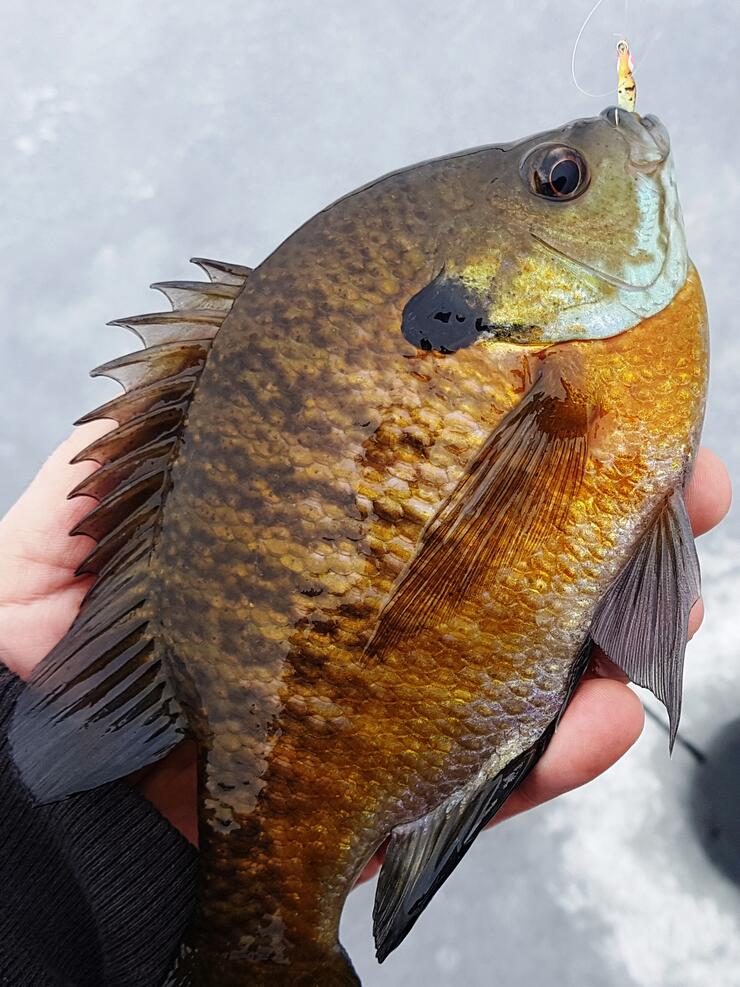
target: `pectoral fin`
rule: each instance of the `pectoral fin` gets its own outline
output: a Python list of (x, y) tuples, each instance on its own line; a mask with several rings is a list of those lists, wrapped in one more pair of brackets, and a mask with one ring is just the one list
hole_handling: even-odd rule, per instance
[(482, 829), (490, 822), (509, 796), (529, 773), (544, 752), (587, 666), (591, 651), (591, 642), (588, 638), (573, 664), (559, 713), (533, 745), (501, 766), (501, 760), (495, 755), (470, 783), (422, 818), (393, 829), (381, 870), (376, 893), (373, 917), (377, 957), (381, 962), (402, 942), (433, 897), (467, 852)]
[(638, 685), (648, 688), (666, 706), (670, 721), (670, 745), (672, 750), (678, 728), (681, 708), (682, 677), (690, 611), (700, 594), (700, 570), (691, 527), (681, 491), (676, 491), (664, 502), (652, 524), (642, 538), (632, 558), (622, 571), (600, 604), (590, 631), (592, 639)]
[(417, 553), (395, 587), (366, 650), (367, 656), (380, 660), (388, 650), (424, 628), (442, 626), (464, 599), (494, 580), (500, 569), (519, 559), (529, 558), (563, 523), (581, 486), (588, 457), (589, 433), (598, 410), (576, 388), (568, 384), (553, 365), (543, 373), (520, 404), (509, 413), (476, 454), (451, 495), (421, 537)]

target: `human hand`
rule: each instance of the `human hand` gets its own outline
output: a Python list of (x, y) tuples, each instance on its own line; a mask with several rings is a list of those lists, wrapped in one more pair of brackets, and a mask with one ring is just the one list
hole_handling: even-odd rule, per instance
[[(76, 578), (73, 573), (93, 544), (86, 536), (68, 537), (68, 533), (93, 505), (86, 496), (67, 501), (67, 493), (95, 468), (93, 463), (68, 464), (77, 452), (111, 427), (111, 423), (98, 422), (79, 428), (51, 457), (24, 494), (0, 523), (0, 660), (24, 678), (68, 630), (91, 583), (90, 577)], [(497, 823), (590, 781), (617, 761), (635, 742), (643, 727), (643, 707), (622, 673), (602, 655), (596, 655), (545, 754), (495, 818)], [(185, 744), (130, 781), (193, 843), (197, 843), (195, 750), (192, 744)], [(701, 534), (718, 524), (730, 506), (730, 482), (721, 460), (707, 450), (701, 450), (686, 499), (695, 534)], [(704, 611), (700, 602), (691, 613), (690, 636), (698, 630)], [(379, 853), (366, 866), (361, 879), (371, 877), (381, 864)]]
[[(507, 800), (490, 825), (494, 825), (592, 781), (619, 760), (639, 738), (644, 724), (644, 709), (638, 696), (630, 687), (628, 677), (597, 648), (586, 673), (575, 693), (545, 753), (530, 773)], [(729, 476), (723, 462), (709, 449), (701, 448), (685, 498), (694, 534), (701, 535), (715, 527), (728, 512), (732, 496)], [(704, 607), (700, 599), (690, 613), (689, 638), (694, 636), (703, 621)], [(365, 867), (361, 880), (371, 878), (381, 867), (383, 847)]]
[[(0, 661), (23, 678), (28, 678), (34, 667), (63, 637), (77, 613), (83, 598), (93, 582), (93, 577), (75, 577), (74, 572), (95, 543), (86, 536), (69, 537), (68, 533), (89, 511), (96, 502), (87, 496), (67, 500), (68, 493), (97, 467), (91, 461), (71, 466), (70, 460), (90, 443), (114, 426), (113, 422), (98, 421), (76, 429), (72, 436), (55, 451), (17, 502), (0, 522)], [(129, 779), (189, 841), (197, 845), (196, 778), (195, 745), (186, 741), (161, 761)]]

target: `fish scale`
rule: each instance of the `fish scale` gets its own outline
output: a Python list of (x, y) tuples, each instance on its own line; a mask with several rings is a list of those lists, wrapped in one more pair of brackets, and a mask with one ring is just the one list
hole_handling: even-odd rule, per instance
[[(262, 873), (253, 841), (235, 836), (224, 882), (216, 881), (211, 893), (218, 903), (243, 893), (243, 879), (234, 880), (232, 868), (238, 858), (248, 861), (250, 901), (260, 901), (255, 885), (298, 887), (301, 922), (311, 912), (303, 866), (306, 853), (316, 866), (312, 917), (334, 944), (344, 894), (391, 825), (421, 816), (475, 774), (492, 749), (505, 752), (513, 720), (527, 719), (527, 729), (517, 731), (517, 751), (530, 747), (559, 710), (573, 654), (587, 631), (596, 601), (624, 558), (606, 559), (602, 548), (625, 538), (617, 526), (634, 518), (634, 488), (648, 471), (641, 454), (646, 434), (660, 457), (656, 431), (665, 422), (670, 461), (676, 458), (676, 435), (694, 418), (702, 396), (701, 307), (694, 299), (692, 316), (680, 325), (686, 335), (669, 355), (655, 346), (676, 318), (667, 314), (642, 327), (647, 354), (632, 341), (625, 353), (621, 341), (579, 344), (590, 366), (578, 368), (582, 376), (598, 382), (601, 401), (623, 404), (622, 374), (638, 371), (646, 394), (633, 414), (640, 427), (619, 437), (622, 455), (611, 468), (597, 463), (573, 512), (578, 536), (567, 526), (536, 564), (513, 565), (506, 593), (491, 601), (468, 599), (442, 651), (436, 638), (413, 641), (413, 662), (406, 647), (377, 666), (365, 667), (359, 655), (378, 612), (364, 614), (373, 595), (381, 603), (399, 572), (392, 546), (398, 535), (416, 543), (424, 521), (408, 515), (374, 465), (398, 448), (396, 432), (378, 429), (368, 464), (356, 463), (354, 486), (364, 493), (377, 484), (399, 511), (395, 522), (383, 510), (358, 525), (365, 537), (335, 531), (320, 538), (353, 538), (358, 592), (344, 575), (341, 587), (332, 587), (329, 573), (311, 572), (312, 525), (293, 527), (291, 552), (279, 545), (277, 563), (258, 558), (274, 604), (255, 618), (251, 591), (260, 574), (244, 558), (236, 566), (241, 595), (236, 637), (222, 637), (223, 621), (195, 628), (187, 618), (192, 572), (183, 570), (182, 612), (166, 597), (162, 604), (178, 634), (170, 643), (174, 655), (199, 649), (198, 632), (217, 665), (240, 646), (263, 657), (277, 616), (283, 619), (305, 574), (327, 589), (319, 596), (293, 602), (292, 618), (269, 647), (274, 663), (262, 678), (278, 688), (264, 699), (259, 715), (264, 722), (278, 716), (280, 737), (264, 736), (261, 754), (254, 756), (255, 731), (243, 731), (240, 715), (244, 681), (238, 679), (232, 694), (206, 702), (211, 729), (220, 736), (221, 717), (238, 726), (238, 744), (228, 732), (229, 752), (216, 740), (205, 770), (216, 779), (231, 755), (241, 756), (266, 793), (260, 831), (269, 841)], [(511, 352), (509, 369), (483, 384), (470, 365), (460, 367), (460, 390), (480, 403), (477, 421), (495, 429), (502, 407), (515, 405), (521, 355)], [(282, 496), (270, 513), (245, 497), (244, 509), (251, 519), (261, 509), (260, 528), (239, 544), (269, 544), (271, 524), (289, 526), (288, 507), (307, 485), (315, 495), (314, 480), (295, 479), (294, 485), (281, 473)], [(458, 420), (446, 431), (440, 417), (440, 431), (432, 436), (436, 461), (461, 474), (478, 439), (462, 445)], [(693, 374), (683, 405), (670, 409), (654, 396), (683, 346)], [(252, 813), (253, 784), (246, 801), (221, 792), (215, 781), (203, 831), (218, 827), (219, 810), (241, 832), (240, 813)], [(209, 516), (201, 501), (189, 499), (190, 467), (187, 453), (174, 476), (173, 512), (192, 521)], [(261, 421), (239, 450), (245, 478), (273, 466)], [(316, 437), (312, 462), (359, 454), (350, 426), (369, 409), (347, 416), (345, 447), (324, 446), (325, 435)], [(218, 454), (202, 446), (219, 438), (202, 435), (196, 407), (190, 422), (199, 462), (211, 463)], [(433, 368), (444, 364), (419, 357), (432, 365), (429, 381), (409, 374), (422, 392), (429, 386), (449, 395), (455, 382), (446, 371), (438, 383)], [(176, 524), (161, 546), (163, 574), (176, 564), (181, 539)], [(219, 336), (219, 347), (238, 346), (247, 337), (235, 316)], [(199, 397), (207, 408), (209, 385), (228, 402), (232, 400), (222, 378), (203, 379)], [(320, 488), (322, 501), (344, 509), (344, 485)], [(272, 582), (285, 554), (300, 560), (294, 577)], [(207, 588), (197, 579), (198, 593), (217, 594), (225, 576), (221, 567), (214, 568)], [(189, 526), (190, 546), (214, 539), (210, 524), (198, 531)], [(389, 409), (382, 420), (395, 421), (416, 400), (404, 393), (402, 407)], [(308, 447), (312, 438), (295, 423), (289, 441)], [(362, 611), (334, 624), (345, 600)], [(277, 861), (288, 846), (298, 855), (281, 873)], [(323, 720), (316, 694), (341, 712)], [(527, 696), (512, 703), (510, 683), (523, 683)], [(246, 637), (241, 622), (264, 628), (262, 637)], [(419, 449), (410, 446), (405, 463), (424, 462)], [(561, 592), (575, 570), (577, 596)], [(599, 503), (601, 526), (589, 518), (589, 505)], [(345, 414), (342, 384), (332, 405)], [(293, 795), (297, 776), (312, 792)], [(529, 625), (533, 611), (540, 615), (537, 637)], [(490, 679), (492, 653), (497, 656), (494, 669), (503, 682)], [(322, 871), (325, 865), (338, 872), (332, 884)], [(483, 697), (471, 713), (464, 703), (474, 697)], [(666, 475), (653, 478), (656, 490), (663, 490)], [(303, 635), (295, 634), (301, 620), (311, 621)], [(208, 683), (200, 680), (196, 691), (207, 697)], [(419, 495), (414, 481), (408, 481), (411, 498)], [(268, 451), (262, 463), (253, 450)], [(317, 847), (311, 837), (327, 834)], [(619, 499), (620, 485), (632, 494)], [(244, 359), (232, 353), (227, 365)], [(498, 411), (486, 421), (488, 407)], [(227, 523), (236, 524), (238, 508)]]
[[(134, 417), (92, 450), (104, 463), (98, 490), (107, 500), (80, 526), (111, 544), (102, 573), (69, 636), (43, 664), (14, 725), (13, 752), (38, 798), (56, 797), (155, 759), (188, 734), (199, 743), (200, 877), (196, 917), (169, 976), (170, 985), (357, 984), (337, 936), (343, 901), (372, 853), (390, 837), (375, 904), (375, 934), (381, 961), (400, 942), (481, 829), (541, 756), (587, 662), (593, 641), (665, 701), (676, 723), (688, 609), (698, 593), (698, 575), (680, 493), (692, 462), (703, 414), (707, 367), (706, 315), (698, 275), (688, 266), (663, 132), (653, 117), (624, 123), (609, 112), (514, 145), (483, 148), (396, 173), (341, 200), (310, 221), (255, 270), (199, 261), (217, 286), (204, 292), (195, 282), (163, 283), (186, 328), (180, 344), (169, 319), (120, 320), (136, 327), (165, 324), (168, 339), (102, 370), (124, 373)], [(562, 146), (588, 160), (591, 182), (568, 202), (539, 202), (544, 179), (526, 182)], [(24, 755), (38, 735), (63, 752), (61, 773)], [(91, 659), (101, 668), (88, 704), (83, 690)], [(80, 650), (85, 619), (105, 631)], [(157, 420), (169, 429), (180, 414), (173, 441), (157, 443)], [(661, 208), (639, 205), (651, 180)], [(140, 532), (126, 514), (129, 503), (147, 519)], [(114, 686), (126, 690), (113, 713), (107, 704)], [(194, 328), (204, 323), (215, 330), (202, 342)], [(184, 392), (176, 383), (184, 373), (194, 384)], [(103, 756), (120, 739), (112, 767)]]

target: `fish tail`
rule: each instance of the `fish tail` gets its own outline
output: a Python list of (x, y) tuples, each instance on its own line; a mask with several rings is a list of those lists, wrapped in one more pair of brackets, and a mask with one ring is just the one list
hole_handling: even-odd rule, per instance
[(200, 791), (199, 796), (199, 883), (196, 908), (166, 987), (345, 987), (359, 987), (360, 982), (339, 940), (340, 917), (349, 881), (331, 865), (335, 854), (330, 843), (308, 846), (296, 838), (296, 814), (287, 806), (276, 812), (281, 790), (275, 775), (262, 791), (263, 800), (272, 799), (273, 812), (266, 817), (251, 802), (254, 777), (238, 761), (238, 754), (220, 745), (226, 731), (212, 718), (211, 750), (204, 741), (199, 756)]

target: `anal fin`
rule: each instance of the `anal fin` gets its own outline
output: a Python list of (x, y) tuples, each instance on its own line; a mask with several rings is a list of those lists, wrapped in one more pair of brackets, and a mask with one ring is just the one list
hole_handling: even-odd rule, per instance
[(560, 712), (534, 744), (500, 768), (495, 757), (463, 788), (423, 817), (395, 828), (392, 832), (378, 881), (373, 916), (377, 958), (381, 962), (402, 942), (438, 890), (452, 873), (481, 831), (493, 818), (507, 799), (533, 768), (545, 750), (587, 666), (591, 651), (591, 642), (588, 638), (579, 652), (572, 666)]
[(661, 506), (652, 523), (641, 539), (633, 556), (620, 573), (598, 607), (590, 632), (593, 640), (636, 684), (649, 689), (667, 707), (670, 723), (670, 747), (674, 744), (680, 718), (683, 668), (690, 610), (701, 594), (700, 570), (691, 527), (681, 491), (675, 491)]

